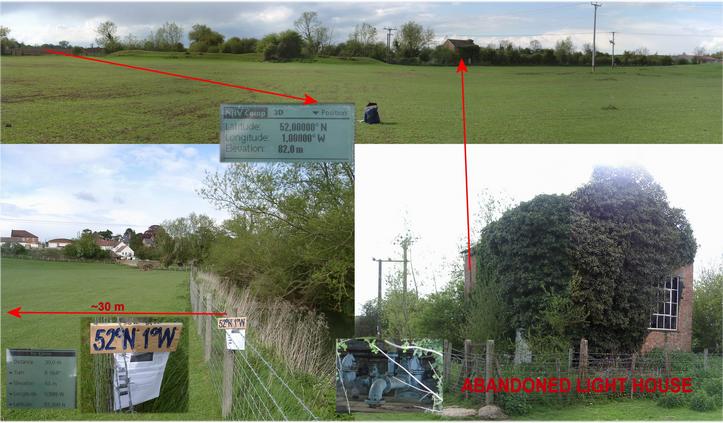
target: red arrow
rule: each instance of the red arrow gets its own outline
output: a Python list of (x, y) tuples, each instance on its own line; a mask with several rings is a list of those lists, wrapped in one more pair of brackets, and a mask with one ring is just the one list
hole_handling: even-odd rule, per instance
[(18, 318), (22, 318), (22, 315), (28, 314), (45, 315), (200, 315), (221, 316), (225, 316), (227, 312), (155, 312), (151, 311), (129, 312), (110, 312), (88, 311), (79, 311), (75, 312), (69, 311), (21, 311), (21, 307), (14, 308), (7, 313)]
[(154, 69), (141, 67), (89, 57), (74, 55), (58, 51), (46, 49), (47, 53), (80, 59), (90, 61), (118, 66), (136, 70), (144, 71), (179, 78), (201, 82), (239, 89), (245, 90), (258, 93), (271, 95), (303, 101), (303, 105), (316, 104), (317, 100), (305, 93), (303, 98), (280, 93), (237, 85), (206, 79), (178, 74), (158, 70)]
[(472, 268), (471, 265), (471, 249), (470, 224), (469, 205), (468, 182), (467, 148), (466, 114), (465, 105), (464, 74), (468, 71), (463, 59), (460, 59), (456, 72), (460, 74), (461, 78), (461, 92), (462, 114), (463, 135), (464, 143), (464, 154), (465, 176), (466, 207), (467, 217), (467, 227), (468, 247), (467, 251), (468, 255), (468, 267), (471, 273)]

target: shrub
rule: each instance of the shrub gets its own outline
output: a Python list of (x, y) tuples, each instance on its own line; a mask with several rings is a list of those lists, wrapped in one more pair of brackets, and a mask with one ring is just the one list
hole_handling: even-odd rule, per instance
[(694, 394), (693, 394), (690, 400), (689, 408), (692, 410), (701, 412), (708, 411), (712, 410), (716, 408), (716, 403), (714, 399), (710, 397), (704, 392), (699, 392)]
[(517, 416), (528, 414), (531, 410), (531, 406), (529, 403), (529, 394), (522, 392), (514, 394), (504, 393), (497, 393), (496, 401), (499, 405), (508, 415)]
[(666, 408), (676, 408), (685, 406), (687, 401), (685, 395), (681, 394), (666, 394), (668, 395), (663, 395), (657, 400), (657, 405)]
[(707, 380), (703, 384), (703, 389), (715, 402), (717, 406), (723, 405), (723, 381), (719, 377), (715, 377)]

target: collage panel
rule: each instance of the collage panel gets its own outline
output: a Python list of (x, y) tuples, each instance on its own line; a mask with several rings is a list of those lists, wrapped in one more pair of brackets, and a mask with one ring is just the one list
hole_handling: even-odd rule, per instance
[(333, 407), (334, 339), (353, 333), (354, 263), (354, 214), (353, 167), (343, 163), (218, 163), (217, 145), (2, 145), (3, 225), (12, 225), (2, 237), (2, 269), (3, 420), (296, 420), (333, 420), (336, 414)]
[[(387, 380), (397, 381), (400, 368), (382, 365), (391, 358), (375, 350), (397, 345), (411, 355), (416, 345), (403, 340), (442, 340), (429, 350), (441, 365), (434, 379), (441, 388), (432, 406), (417, 405), (406, 410), (407, 419), (552, 420), (581, 419), (612, 420), (619, 410), (632, 409), (630, 420), (651, 420), (663, 415), (700, 420), (717, 420), (720, 412), (716, 405), (721, 377), (721, 356), (709, 342), (718, 337), (723, 229), (719, 221), (721, 202), (692, 189), (722, 179), (719, 146), (522, 146), (467, 146), (469, 179), (466, 187), (459, 147), (439, 145), (417, 147), (412, 151), (404, 146), (361, 146), (357, 147), (355, 334), (367, 343), (379, 365), (363, 367), (356, 355), (339, 348), (337, 371), (337, 409), (347, 407), (351, 417), (370, 421), (378, 412), (401, 419), (396, 390)], [(375, 382), (383, 386), (384, 405), (367, 399)]]

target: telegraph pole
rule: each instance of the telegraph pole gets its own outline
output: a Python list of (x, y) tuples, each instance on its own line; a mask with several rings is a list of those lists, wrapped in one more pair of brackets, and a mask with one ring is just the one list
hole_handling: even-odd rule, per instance
[(597, 9), (603, 5), (599, 3), (592, 2), (591, 5), (594, 6), (594, 18), (593, 39), (592, 61), (592, 70), (594, 73), (595, 69), (595, 65), (596, 47), (596, 21)]
[(610, 43), (612, 46), (612, 55), (611, 68), (614, 69), (615, 63), (615, 32), (612, 32), (612, 40), (611, 38)]
[(387, 31), (387, 63), (390, 63), (391, 57), (391, 37), (392, 31), (396, 31), (396, 28), (384, 27), (383, 29)]
[(377, 338), (381, 339), (381, 329), (382, 307), (382, 301), (383, 297), (382, 288), (382, 263), (386, 262), (389, 263), (395, 263), (399, 262), (404, 263), (404, 267), (406, 270), (406, 253), (403, 260), (395, 260), (390, 258), (386, 259), (381, 259), (371, 258), (378, 263), (378, 282), (377, 315), (377, 319), (376, 332)]

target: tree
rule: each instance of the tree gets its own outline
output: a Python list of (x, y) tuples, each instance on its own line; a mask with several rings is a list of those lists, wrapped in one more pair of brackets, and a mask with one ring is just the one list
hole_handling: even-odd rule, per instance
[(164, 51), (178, 50), (179, 43), (182, 48), (183, 28), (174, 22), (165, 22), (156, 32), (154, 38), (154, 42), (156, 49)]
[(242, 39), (238, 37), (233, 37), (224, 42), (223, 52), (237, 54), (250, 53), (256, 50), (256, 45), (258, 41), (254, 38), (246, 38)]
[(395, 38), (395, 45), (398, 55), (405, 58), (411, 58), (418, 57), (422, 49), (430, 45), (434, 38), (434, 32), (429, 28), (425, 28), (413, 21), (410, 21), (402, 25)]
[(694, 49), (694, 53), (695, 59), (698, 64), (702, 63), (702, 57), (706, 55), (706, 50), (704, 47), (700, 46)]
[(353, 171), (351, 165), (322, 163), (308, 164), (292, 164), (274, 163), (266, 165), (236, 164), (219, 173), (207, 173), (199, 195), (215, 205), (232, 213), (233, 218), (223, 224), (224, 236), (218, 237), (211, 247), (208, 263), (219, 275), (240, 286), (248, 288), (258, 295), (280, 297), (333, 315), (350, 327), (354, 324), (349, 317), (353, 315), (354, 260), (353, 248), (354, 222)]
[(301, 56), (303, 41), (301, 37), (296, 31), (289, 30), (279, 34), (279, 42), (277, 46), (276, 52), (279, 59), (293, 59)]
[(316, 12), (310, 11), (305, 11), (294, 23), (294, 27), (303, 40), (309, 55), (311, 56), (315, 56), (319, 54), (325, 45), (329, 43), (331, 39), (331, 32), (329, 28), (323, 26)]
[(111, 240), (113, 237), (113, 232), (109, 229), (104, 230), (106, 231), (101, 231), (94, 233), (100, 238), (106, 240)]
[(574, 46), (571, 37), (567, 37), (566, 39), (557, 41), (554, 51), (555, 56), (559, 64), (569, 64), (570, 58), (574, 52)]
[(191, 51), (206, 52), (210, 47), (214, 46), (218, 49), (223, 44), (224, 38), (220, 33), (213, 31), (209, 26), (198, 24), (194, 24), (188, 36), (191, 43), (189, 48)]
[(541, 50), (542, 50), (542, 44), (537, 40), (531, 40), (529, 44), (530, 51), (537, 52)]
[(114, 22), (110, 21), (105, 21), (100, 23), (96, 29), (97, 36), (96, 42), (99, 46), (104, 48), (106, 52), (112, 52), (117, 50), (121, 48), (117, 35), (117, 26)]
[(373, 26), (365, 22), (356, 25), (354, 30), (349, 34), (349, 38), (347, 42), (347, 50), (350, 56), (370, 56), (374, 46), (377, 41), (377, 29)]
[(723, 264), (719, 264), (717, 268), (713, 267), (703, 269), (701, 276), (694, 284), (693, 313), (693, 337), (692, 346), (694, 351), (701, 352), (707, 347), (711, 353), (719, 354), (723, 349), (723, 313), (722, 309), (723, 299)]
[(63, 49), (67, 49), (71, 47), (70, 43), (67, 41), (63, 40), (58, 43), (58, 46)]

